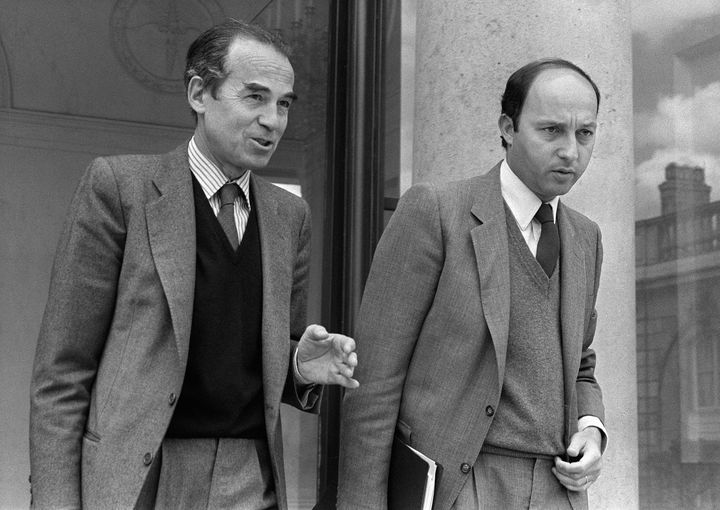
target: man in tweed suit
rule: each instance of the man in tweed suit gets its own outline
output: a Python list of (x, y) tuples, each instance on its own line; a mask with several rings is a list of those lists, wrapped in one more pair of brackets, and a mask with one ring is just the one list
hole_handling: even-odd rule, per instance
[(281, 401), (305, 410), (317, 410), (320, 384), (358, 385), (352, 377), (356, 362), (353, 339), (305, 323), (310, 237), (309, 208), (304, 201), (250, 173), (267, 165), (284, 132), (293, 98), (294, 75), (284, 46), (272, 33), (231, 19), (201, 34), (189, 48), (185, 75), (187, 99), (197, 122), (193, 138), (167, 155), (100, 157), (89, 166), (76, 191), (55, 259), (49, 297), (39, 339), (32, 380), (30, 442), (33, 507), (38, 508), (287, 508), (280, 417)]
[[(433, 509), (586, 508), (588, 487), (599, 477), (605, 440), (601, 391), (594, 377), (595, 355), (591, 348), (596, 322), (595, 308), (602, 254), (599, 226), (557, 199), (569, 191), (587, 167), (594, 145), (600, 96), (597, 87), (583, 70), (565, 60), (551, 59), (529, 63), (510, 76), (503, 96), (499, 127), (506, 158), (485, 174), (459, 182), (415, 185), (402, 198), (379, 243), (364, 293), (355, 337), (362, 366), (354, 373), (363, 386), (345, 393), (342, 416), (338, 509), (385, 509), (394, 436), (442, 464)], [(541, 208), (547, 216), (533, 219)]]

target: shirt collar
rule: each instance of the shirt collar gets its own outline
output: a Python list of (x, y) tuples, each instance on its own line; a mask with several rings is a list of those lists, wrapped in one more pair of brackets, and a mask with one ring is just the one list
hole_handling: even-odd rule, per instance
[[(528, 228), (542, 202), (533, 191), (530, 190), (511, 169), (505, 160), (501, 161), (500, 176), (501, 192), (504, 200), (510, 209), (520, 229), (524, 231)], [(548, 202), (552, 206), (554, 220), (556, 219), (559, 197), (557, 196)]]
[(249, 191), (249, 186), (251, 170), (247, 170), (241, 177), (233, 180), (228, 180), (217, 165), (204, 155), (198, 148), (193, 136), (188, 145), (188, 158), (191, 171), (198, 181), (205, 195), (208, 200), (219, 191), (222, 186), (228, 182), (235, 182), (240, 188), (245, 198), (246, 203), (250, 210)]

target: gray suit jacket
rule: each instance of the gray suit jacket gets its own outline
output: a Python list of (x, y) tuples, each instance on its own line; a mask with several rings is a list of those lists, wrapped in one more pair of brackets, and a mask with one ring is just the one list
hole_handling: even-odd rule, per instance
[[(195, 280), (196, 240), (192, 180), (185, 144), (165, 155), (100, 157), (91, 164), (78, 186), (58, 247), (53, 268), (49, 297), (38, 342), (31, 389), (30, 447), (33, 502), (36, 507), (132, 508), (143, 484), (150, 460), (159, 449), (181, 390), (188, 354)], [(310, 238), (309, 208), (304, 201), (253, 175), (251, 187), (258, 218), (263, 267), (262, 354), (266, 429), (280, 508), (286, 508), (280, 416), (281, 400), (303, 409), (319, 404), (315, 393), (305, 407), (297, 396), (289, 360), (295, 343), (304, 331)]]
[[(359, 363), (355, 373), (362, 386), (345, 394), (342, 416), (338, 509), (385, 509), (391, 445), (396, 429), (406, 441), (444, 466), (433, 509), (450, 509), (479, 453), (493, 419), (487, 406), (495, 408), (500, 400), (507, 350), (510, 301), (508, 240), (505, 212), (501, 194), (498, 165), (485, 175), (442, 185), (420, 184), (410, 189), (402, 198), (376, 250), (357, 321), (356, 338)], [(561, 240), (561, 323), (565, 394), (565, 440), (577, 429), (577, 416), (593, 415), (603, 419), (602, 395), (594, 377), (595, 356), (590, 347), (595, 332), (595, 305), (601, 266), (601, 240), (598, 225), (560, 203), (558, 218)], [(585, 498), (584, 494), (574, 493), (573, 498)]]

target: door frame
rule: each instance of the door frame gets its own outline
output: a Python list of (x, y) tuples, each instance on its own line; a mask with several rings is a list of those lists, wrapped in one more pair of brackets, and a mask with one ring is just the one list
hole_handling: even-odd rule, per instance
[[(329, 33), (328, 78), (328, 197), (325, 216), (327, 237), (324, 258), (322, 321), (332, 330), (353, 336), (356, 315), (374, 251), (383, 229), (384, 202), (383, 135), (383, 93), (381, 75), (383, 67), (383, 9), (385, 0), (371, 0), (351, 2), (332, 0)], [(340, 412), (343, 389), (335, 385), (325, 388), (319, 425), (318, 502), (316, 509), (335, 509), (338, 475)]]

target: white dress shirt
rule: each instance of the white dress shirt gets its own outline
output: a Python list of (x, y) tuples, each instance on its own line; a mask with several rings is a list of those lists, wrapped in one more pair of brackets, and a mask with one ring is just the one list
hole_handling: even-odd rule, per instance
[[(543, 202), (514, 174), (505, 160), (502, 160), (500, 172), (501, 192), (505, 202), (513, 214), (515, 220), (532, 254), (536, 257), (537, 246), (541, 233), (541, 224), (533, 218)], [(552, 207), (554, 221), (556, 220), (559, 197), (555, 196), (548, 204)]]

